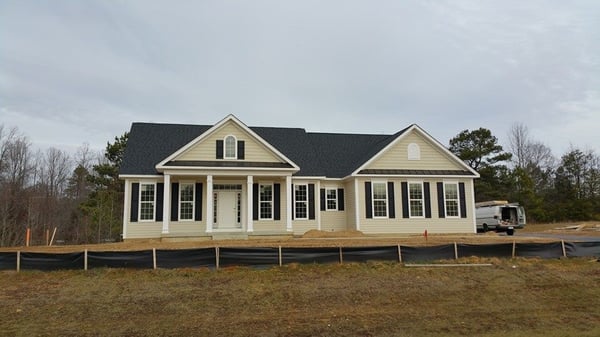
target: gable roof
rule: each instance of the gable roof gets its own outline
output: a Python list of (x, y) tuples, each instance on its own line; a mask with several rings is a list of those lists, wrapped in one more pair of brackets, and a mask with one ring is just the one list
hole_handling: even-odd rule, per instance
[[(276, 150), (297, 165), (301, 169), (293, 176), (343, 178), (351, 175), (371, 159), (385, 149), (413, 126), (410, 126), (392, 135), (317, 133), (308, 132), (300, 128), (262, 127), (247, 127)], [(212, 129), (214, 125), (195, 125), (144, 123), (133, 123), (129, 135), (128, 141), (120, 171), (120, 175), (161, 175), (156, 169), (157, 164), (163, 162), (177, 151), (181, 149)]]

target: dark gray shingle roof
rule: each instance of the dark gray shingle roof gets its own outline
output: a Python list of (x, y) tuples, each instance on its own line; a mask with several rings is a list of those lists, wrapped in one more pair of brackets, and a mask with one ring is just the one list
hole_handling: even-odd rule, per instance
[[(350, 174), (381, 150), (405, 131), (405, 129), (393, 135), (343, 134), (327, 133), (308, 133), (302, 128), (249, 127), (257, 134), (300, 167), (300, 171), (294, 175), (299, 176), (324, 176), (334, 178), (341, 178)], [(155, 169), (156, 165), (170, 155), (212, 127), (207, 125), (188, 125), (144, 123), (133, 123), (129, 135), (128, 141), (120, 171), (121, 175), (153, 175), (160, 174)]]

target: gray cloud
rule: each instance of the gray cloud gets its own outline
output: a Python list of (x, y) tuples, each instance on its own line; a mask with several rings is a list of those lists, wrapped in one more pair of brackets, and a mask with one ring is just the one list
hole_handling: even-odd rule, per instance
[(98, 148), (128, 129), (132, 121), (211, 124), (232, 112), (249, 125), (298, 126), (313, 131), (391, 133), (417, 122), (443, 143), (464, 129), (487, 127), (502, 140), (513, 121), (525, 122), (537, 139), (551, 146), (557, 156), (573, 145), (599, 150), (599, 139), (591, 126), (600, 125), (599, 103), (600, 91), (600, 25), (596, 17), (600, 6), (596, 1), (430, 1), (331, 2), (305, 1), (290, 2), (272, 1), (183, 1), (173, 5), (161, 1), (54, 1), (46, 4), (28, 0), (0, 3), (0, 123), (19, 126), (36, 143), (77, 145), (85, 141)]

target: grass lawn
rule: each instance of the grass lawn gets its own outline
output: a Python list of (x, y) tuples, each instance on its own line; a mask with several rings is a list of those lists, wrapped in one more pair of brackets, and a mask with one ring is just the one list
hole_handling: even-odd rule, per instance
[(242, 268), (228, 268), (216, 271), (206, 269), (154, 270), (95, 269), (90, 271), (28, 272), (0, 272), (0, 336), (545, 336), (600, 336), (600, 263), (590, 259), (541, 260), (537, 259), (460, 259), (458, 263), (492, 263), (490, 267), (426, 267), (410, 268), (398, 263), (382, 263), (311, 265), (292, 265), (262, 270)]

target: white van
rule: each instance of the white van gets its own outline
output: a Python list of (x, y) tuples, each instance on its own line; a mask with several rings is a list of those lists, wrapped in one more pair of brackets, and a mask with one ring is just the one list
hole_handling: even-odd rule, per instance
[(524, 208), (517, 203), (510, 203), (507, 201), (489, 201), (485, 202), (480, 202), (475, 204), (476, 208), (476, 219), (477, 231), (486, 232), (490, 230), (501, 231), (506, 231), (508, 235), (513, 235), (515, 229), (524, 227), (526, 223), (526, 218)]

